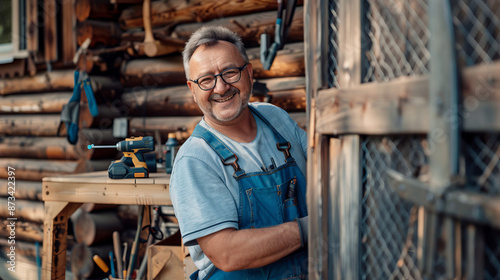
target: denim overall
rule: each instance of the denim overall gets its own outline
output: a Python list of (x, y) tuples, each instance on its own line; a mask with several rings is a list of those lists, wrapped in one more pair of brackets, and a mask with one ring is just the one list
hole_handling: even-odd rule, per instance
[[(239, 187), (239, 199), (240, 203), (238, 211), (239, 223), (239, 229), (270, 227), (294, 220), (297, 218), (307, 216), (306, 197), (306, 180), (289, 151), (291, 146), (261, 114), (249, 105), (253, 113), (259, 117), (272, 131), (277, 142), (277, 149), (284, 152), (286, 163), (269, 171), (261, 172), (246, 173), (237, 164), (237, 156), (224, 145), (222, 141), (206, 129), (198, 125), (191, 136), (203, 138), (219, 156), (225, 165), (231, 165), (235, 171), (233, 177), (237, 180)], [(275, 262), (259, 268), (249, 269), (230, 272), (225, 272), (216, 268), (209, 272), (205, 279), (229, 279), (233, 280), (252, 279), (307, 279), (307, 249), (301, 249)], [(198, 279), (198, 271), (191, 275), (191, 279)]]

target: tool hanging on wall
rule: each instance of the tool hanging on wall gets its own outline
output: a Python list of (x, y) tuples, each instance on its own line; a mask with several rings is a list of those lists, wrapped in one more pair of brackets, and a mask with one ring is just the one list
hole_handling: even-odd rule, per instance
[(95, 117), (99, 114), (96, 101), (89, 77), (85, 69), (85, 63), (80, 63), (82, 56), (85, 61), (86, 53), (85, 55), (86, 50), (90, 44), (90, 39), (87, 39), (82, 45), (75, 55), (74, 61), (76, 60), (77, 67), (81, 70), (75, 70), (74, 77), (74, 84), (73, 93), (67, 105), (63, 105), (61, 113), (61, 118), (57, 134), (58, 136), (61, 129), (61, 125), (64, 123), (66, 127), (68, 143), (75, 145), (78, 139), (79, 121), (81, 95), (82, 87), (85, 92), (87, 99), (89, 109), (91, 114)]
[[(293, 18), (297, 0), (288, 0), (285, 12), (283, 10), (283, 0), (278, 0), (278, 10), (275, 31), (275, 37), (274, 41), (270, 47), (269, 35), (266, 33), (261, 34), (260, 55), (260, 60), (265, 70), (269, 70), (271, 67), (276, 56), (277, 52), (283, 48), (285, 44), (285, 40), (288, 34)], [(285, 13), (284, 23), (283, 20), (283, 13)]]

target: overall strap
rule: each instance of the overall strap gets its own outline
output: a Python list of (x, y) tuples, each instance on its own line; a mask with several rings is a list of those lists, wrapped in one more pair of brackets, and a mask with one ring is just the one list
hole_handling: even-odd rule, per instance
[(277, 142), (277, 149), (283, 152), (287, 161), (291, 158), (291, 155), (289, 151), (291, 147), (290, 143), (282, 136), (266, 118), (253, 107), (253, 106), (249, 105), (250, 110), (262, 120), (272, 131), (274, 135)]
[[(241, 170), (237, 163), (238, 158), (235, 153), (230, 150), (219, 138), (207, 129), (199, 124), (197, 124), (191, 136), (201, 138), (217, 153), (224, 165), (231, 165), (237, 174)], [(230, 161), (233, 157), (234, 161)]]

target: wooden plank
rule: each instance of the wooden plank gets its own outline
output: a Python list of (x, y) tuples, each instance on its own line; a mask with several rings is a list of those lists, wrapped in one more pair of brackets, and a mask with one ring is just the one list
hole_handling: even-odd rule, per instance
[(38, 14), (38, 0), (27, 0), (27, 37), (27, 47), (28, 51), (32, 52), (37, 53), (39, 48), (38, 43), (38, 28), (39, 24), (38, 19), (39, 21)]
[(57, 42), (58, 38), (57, 29), (57, 12), (58, 8), (56, 0), (43, 0), (44, 29), (44, 38), (45, 60), (48, 62), (55, 62), (58, 58), (58, 51)]
[(73, 65), (73, 58), (75, 54), (76, 50), (75, 37), (75, 11), (74, 7), (75, 3), (74, 0), (63, 0), (65, 1), (60, 1), (61, 5), (62, 29), (61, 35), (62, 57), (62, 63), (65, 65)]
[[(429, 187), (437, 194), (443, 193), (449, 188), (455, 186), (451, 179), (460, 176), (461, 144), (462, 123), (459, 111), (461, 107), (459, 83), (454, 24), (452, 17), (452, 8), (449, 1), (430, 1), (429, 6), (429, 30), (433, 37), (429, 42), (430, 61), (429, 88), (429, 131), (427, 138), (430, 150), (429, 159)], [(433, 270), (434, 266), (429, 266), (429, 272)]]
[[(399, 77), (387, 83), (368, 83), (353, 87), (347, 88), (323, 90), (319, 93), (317, 110), (318, 118), (317, 130), (321, 133), (338, 135), (351, 133), (376, 135), (383, 134), (417, 133), (426, 134), (429, 130), (429, 78), (425, 76)], [(500, 62), (493, 63), (466, 68), (461, 72), (462, 84), (462, 95), (463, 105), (460, 112), (463, 122), (463, 130), (469, 132), (500, 131), (500, 113), (497, 109), (500, 104), (500, 84), (496, 81), (500, 80)]]
[(44, 188), (43, 201), (50, 201), (86, 202), (91, 201), (95, 203), (117, 204), (146, 205), (171, 205), (168, 184), (153, 184), (145, 179), (146, 185), (139, 181), (136, 183), (130, 183), (122, 179), (114, 179), (114, 182), (105, 184), (99, 184), (87, 182), (77, 183), (71, 183), (72, 187), (68, 187), (68, 183), (43, 181)]
[[(340, 261), (342, 274), (347, 279), (359, 279), (358, 274), (361, 266), (360, 262), (361, 258), (359, 255), (360, 251), (360, 236), (361, 210), (362, 186), (361, 147), (361, 143), (359, 135), (351, 135), (342, 137), (341, 158), (339, 173), (340, 199), (339, 198), (340, 224), (340, 253), (342, 257)], [(328, 174), (328, 169), (321, 174)]]
[(354, 87), (338, 89), (334, 88), (320, 92), (317, 101), (317, 129), (319, 133), (332, 134), (337, 135), (350, 133), (369, 134), (414, 133), (426, 133), (428, 126), (428, 97), (427, 93), (428, 85), (425, 77), (404, 77), (393, 80), (389, 83), (374, 83), (364, 84)]

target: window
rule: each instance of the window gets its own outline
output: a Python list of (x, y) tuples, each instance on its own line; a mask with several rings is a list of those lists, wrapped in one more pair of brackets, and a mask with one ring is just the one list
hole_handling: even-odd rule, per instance
[(0, 64), (12, 62), (15, 58), (25, 58), (28, 54), (26, 48), (26, 0), (2, 0), (2, 5), (0, 5)]

